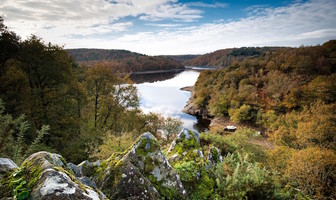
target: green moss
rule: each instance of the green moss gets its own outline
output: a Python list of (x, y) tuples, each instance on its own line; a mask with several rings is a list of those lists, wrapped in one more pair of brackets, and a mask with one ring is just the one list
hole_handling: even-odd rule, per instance
[(144, 169), (145, 173), (149, 174), (150, 173), (154, 170), (154, 165), (155, 167), (153, 159), (151, 157), (147, 156), (145, 159), (144, 164)]
[(82, 171), (83, 175), (89, 177), (93, 177), (95, 175), (98, 168), (98, 166), (90, 165), (92, 164), (88, 165), (86, 165), (86, 164), (82, 166)]
[(215, 163), (216, 161), (216, 163), (219, 162), (219, 160), (220, 156), (218, 152), (215, 148), (211, 148), (211, 151), (212, 157)]
[(13, 196), (12, 191), (13, 188), (10, 185), (10, 183), (12, 179), (11, 178), (11, 174), (9, 173), (8, 173), (1, 175), (3, 176), (0, 180), (0, 198), (11, 197)]
[(153, 175), (151, 174), (147, 176), (147, 178), (155, 187), (155, 188), (161, 196), (162, 197), (165, 199), (179, 199), (183, 198), (179, 192), (176, 189), (172, 188), (163, 187), (162, 184), (163, 181), (157, 181), (157, 178)]
[(68, 175), (69, 178), (79, 186), (82, 190), (86, 192), (86, 189), (90, 189), (90, 188), (78, 181), (74, 175), (70, 170), (67, 170), (62, 167), (55, 167), (57, 166), (53, 167), (56, 171), (59, 171), (64, 173)]
[(175, 167), (176, 171), (180, 174), (180, 178), (182, 182), (187, 182), (192, 183), (197, 181), (197, 172), (199, 172), (199, 169), (197, 165), (194, 161), (190, 161), (192, 162), (186, 162), (179, 164), (175, 165)]
[(214, 190), (214, 181), (209, 174), (205, 167), (206, 166), (204, 161), (194, 162), (196, 161), (191, 161), (187, 162), (184, 162), (176, 164), (175, 167), (176, 170), (179, 175), (183, 185), (188, 192), (189, 195), (191, 199), (208, 199), (212, 194)]
[[(160, 147), (157, 141), (155, 140), (144, 138), (140, 138), (141, 140), (140, 144), (138, 146), (135, 151), (136, 151), (136, 154), (142, 156), (146, 156), (149, 152), (153, 152), (159, 149), (160, 149)], [(146, 146), (150, 148), (148, 148), (146, 150)], [(138, 141), (139, 143), (139, 140)]]
[(117, 163), (121, 160), (120, 159), (128, 152), (124, 151), (126, 152), (121, 152), (113, 153), (108, 159), (101, 162), (100, 166), (95, 169), (94, 176), (98, 180), (98, 184), (102, 181), (105, 175), (105, 171), (109, 166), (112, 169), (116, 168)]
[[(174, 148), (173, 151), (170, 152), (168, 156), (171, 156), (175, 154), (181, 155), (185, 152), (189, 152), (195, 149), (199, 149), (200, 148), (200, 144), (198, 143), (197, 138), (193, 132), (191, 131), (189, 131), (189, 139), (186, 139), (185, 134), (181, 134), (180, 138), (176, 139), (176, 143)], [(184, 157), (182, 155), (183, 159), (184, 161)]]

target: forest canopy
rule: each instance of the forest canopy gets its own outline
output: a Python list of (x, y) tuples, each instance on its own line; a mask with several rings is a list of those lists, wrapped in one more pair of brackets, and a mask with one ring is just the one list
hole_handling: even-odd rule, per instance
[(113, 68), (120, 71), (129, 72), (138, 72), (152, 70), (165, 70), (180, 69), (184, 69), (184, 66), (180, 63), (170, 58), (162, 56), (149, 56), (145, 55), (124, 50), (115, 50), (93, 49), (67, 49), (66, 51), (75, 59), (77, 63), (82, 64), (89, 66), (94, 65), (98, 62), (103, 62)]
[[(230, 119), (232, 123), (256, 127), (263, 131), (274, 147), (267, 147), (266, 155), (262, 155), (260, 151), (254, 148), (261, 145), (253, 145), (253, 137), (248, 137), (247, 141), (238, 152), (248, 153), (256, 156), (255, 160), (275, 172), (279, 173), (280, 177), (273, 179), (279, 182), (283, 192), (290, 194), (287, 198), (298, 198), (297, 194), (292, 196), (295, 189), (302, 192), (307, 198), (320, 199), (331, 199), (336, 198), (335, 188), (336, 176), (336, 164), (335, 160), (336, 150), (336, 40), (331, 40), (319, 46), (292, 48), (243, 48), (230, 50), (225, 57), (217, 57), (217, 60), (238, 57), (225, 68), (213, 71), (202, 71), (195, 85), (194, 102), (198, 108), (208, 110), (212, 117)], [(237, 151), (230, 138), (235, 136), (221, 136), (214, 130), (210, 130), (210, 134), (203, 134), (204, 142), (212, 144), (221, 144), (223, 151), (233, 153)]]

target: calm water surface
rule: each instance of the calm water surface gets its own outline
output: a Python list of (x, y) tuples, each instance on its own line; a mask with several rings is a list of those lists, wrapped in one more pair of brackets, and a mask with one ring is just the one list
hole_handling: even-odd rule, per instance
[(184, 123), (183, 127), (196, 131), (204, 131), (207, 127), (209, 122), (204, 122), (204, 120), (197, 120), (197, 118), (193, 116), (186, 114), (181, 111), (186, 104), (190, 96), (190, 92), (180, 90), (180, 88), (187, 86), (191, 86), (195, 84), (200, 72), (196, 70), (188, 69), (182, 72), (168, 73), (149, 74), (137, 75), (131, 78), (139, 84), (136, 84), (141, 98), (140, 102), (140, 106), (142, 110), (146, 113), (152, 112), (156, 112), (161, 114), (165, 116), (169, 116), (181, 119)]

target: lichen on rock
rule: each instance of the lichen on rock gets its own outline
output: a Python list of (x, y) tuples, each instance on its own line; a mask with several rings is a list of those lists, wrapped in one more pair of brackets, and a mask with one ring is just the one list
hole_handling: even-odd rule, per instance
[(207, 155), (207, 160), (210, 166), (215, 166), (219, 163), (223, 161), (223, 158), (220, 151), (217, 147), (213, 146), (209, 149), (208, 157)]
[(103, 192), (111, 198), (112, 197), (116, 199), (125, 198), (155, 199), (160, 198), (176, 199), (179, 198), (187, 198), (185, 192), (179, 177), (175, 171), (170, 165), (166, 157), (161, 150), (159, 143), (151, 133), (147, 132), (140, 136), (138, 140), (134, 144), (122, 157), (122, 158), (114, 156), (103, 162), (100, 168), (100, 175), (98, 174), (99, 185), (101, 186)]
[(29, 199), (39, 200), (50, 199), (85, 199), (89, 200), (94, 199), (105, 199), (104, 195), (92, 188), (84, 185), (77, 180), (72, 172), (67, 167), (65, 160), (62, 156), (42, 151), (33, 154), (27, 158), (17, 170), (9, 176), (10, 181), (9, 185), (14, 189), (14, 198), (18, 198), (15, 195), (29, 197)]
[(168, 150), (168, 156), (171, 163), (176, 163), (180, 161), (186, 161), (195, 160), (200, 161), (198, 160), (203, 160), (204, 157), (202, 152), (200, 149), (199, 134), (197, 133), (184, 128), (177, 136), (175, 140), (172, 143)]

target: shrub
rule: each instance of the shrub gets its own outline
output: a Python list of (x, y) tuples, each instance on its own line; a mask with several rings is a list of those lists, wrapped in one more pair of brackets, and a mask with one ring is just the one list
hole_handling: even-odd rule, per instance
[(336, 156), (333, 151), (316, 147), (309, 147), (309, 148), (297, 151), (293, 155), (288, 162), (287, 170), (285, 174), (293, 181), (296, 183), (298, 188), (313, 198), (318, 199), (336, 199)]
[(217, 177), (216, 181), (217, 187), (217, 194), (223, 199), (272, 199), (274, 195), (274, 187), (272, 178), (269, 171), (264, 168), (260, 168), (258, 164), (250, 162), (248, 158), (248, 154), (243, 155), (239, 153), (234, 153), (226, 156), (221, 164), (217, 166), (217, 171), (216, 169)]
[(238, 109), (230, 109), (229, 111), (230, 119), (234, 122), (238, 122), (236, 123), (253, 120), (252, 109), (250, 105), (246, 105), (244, 104)]

